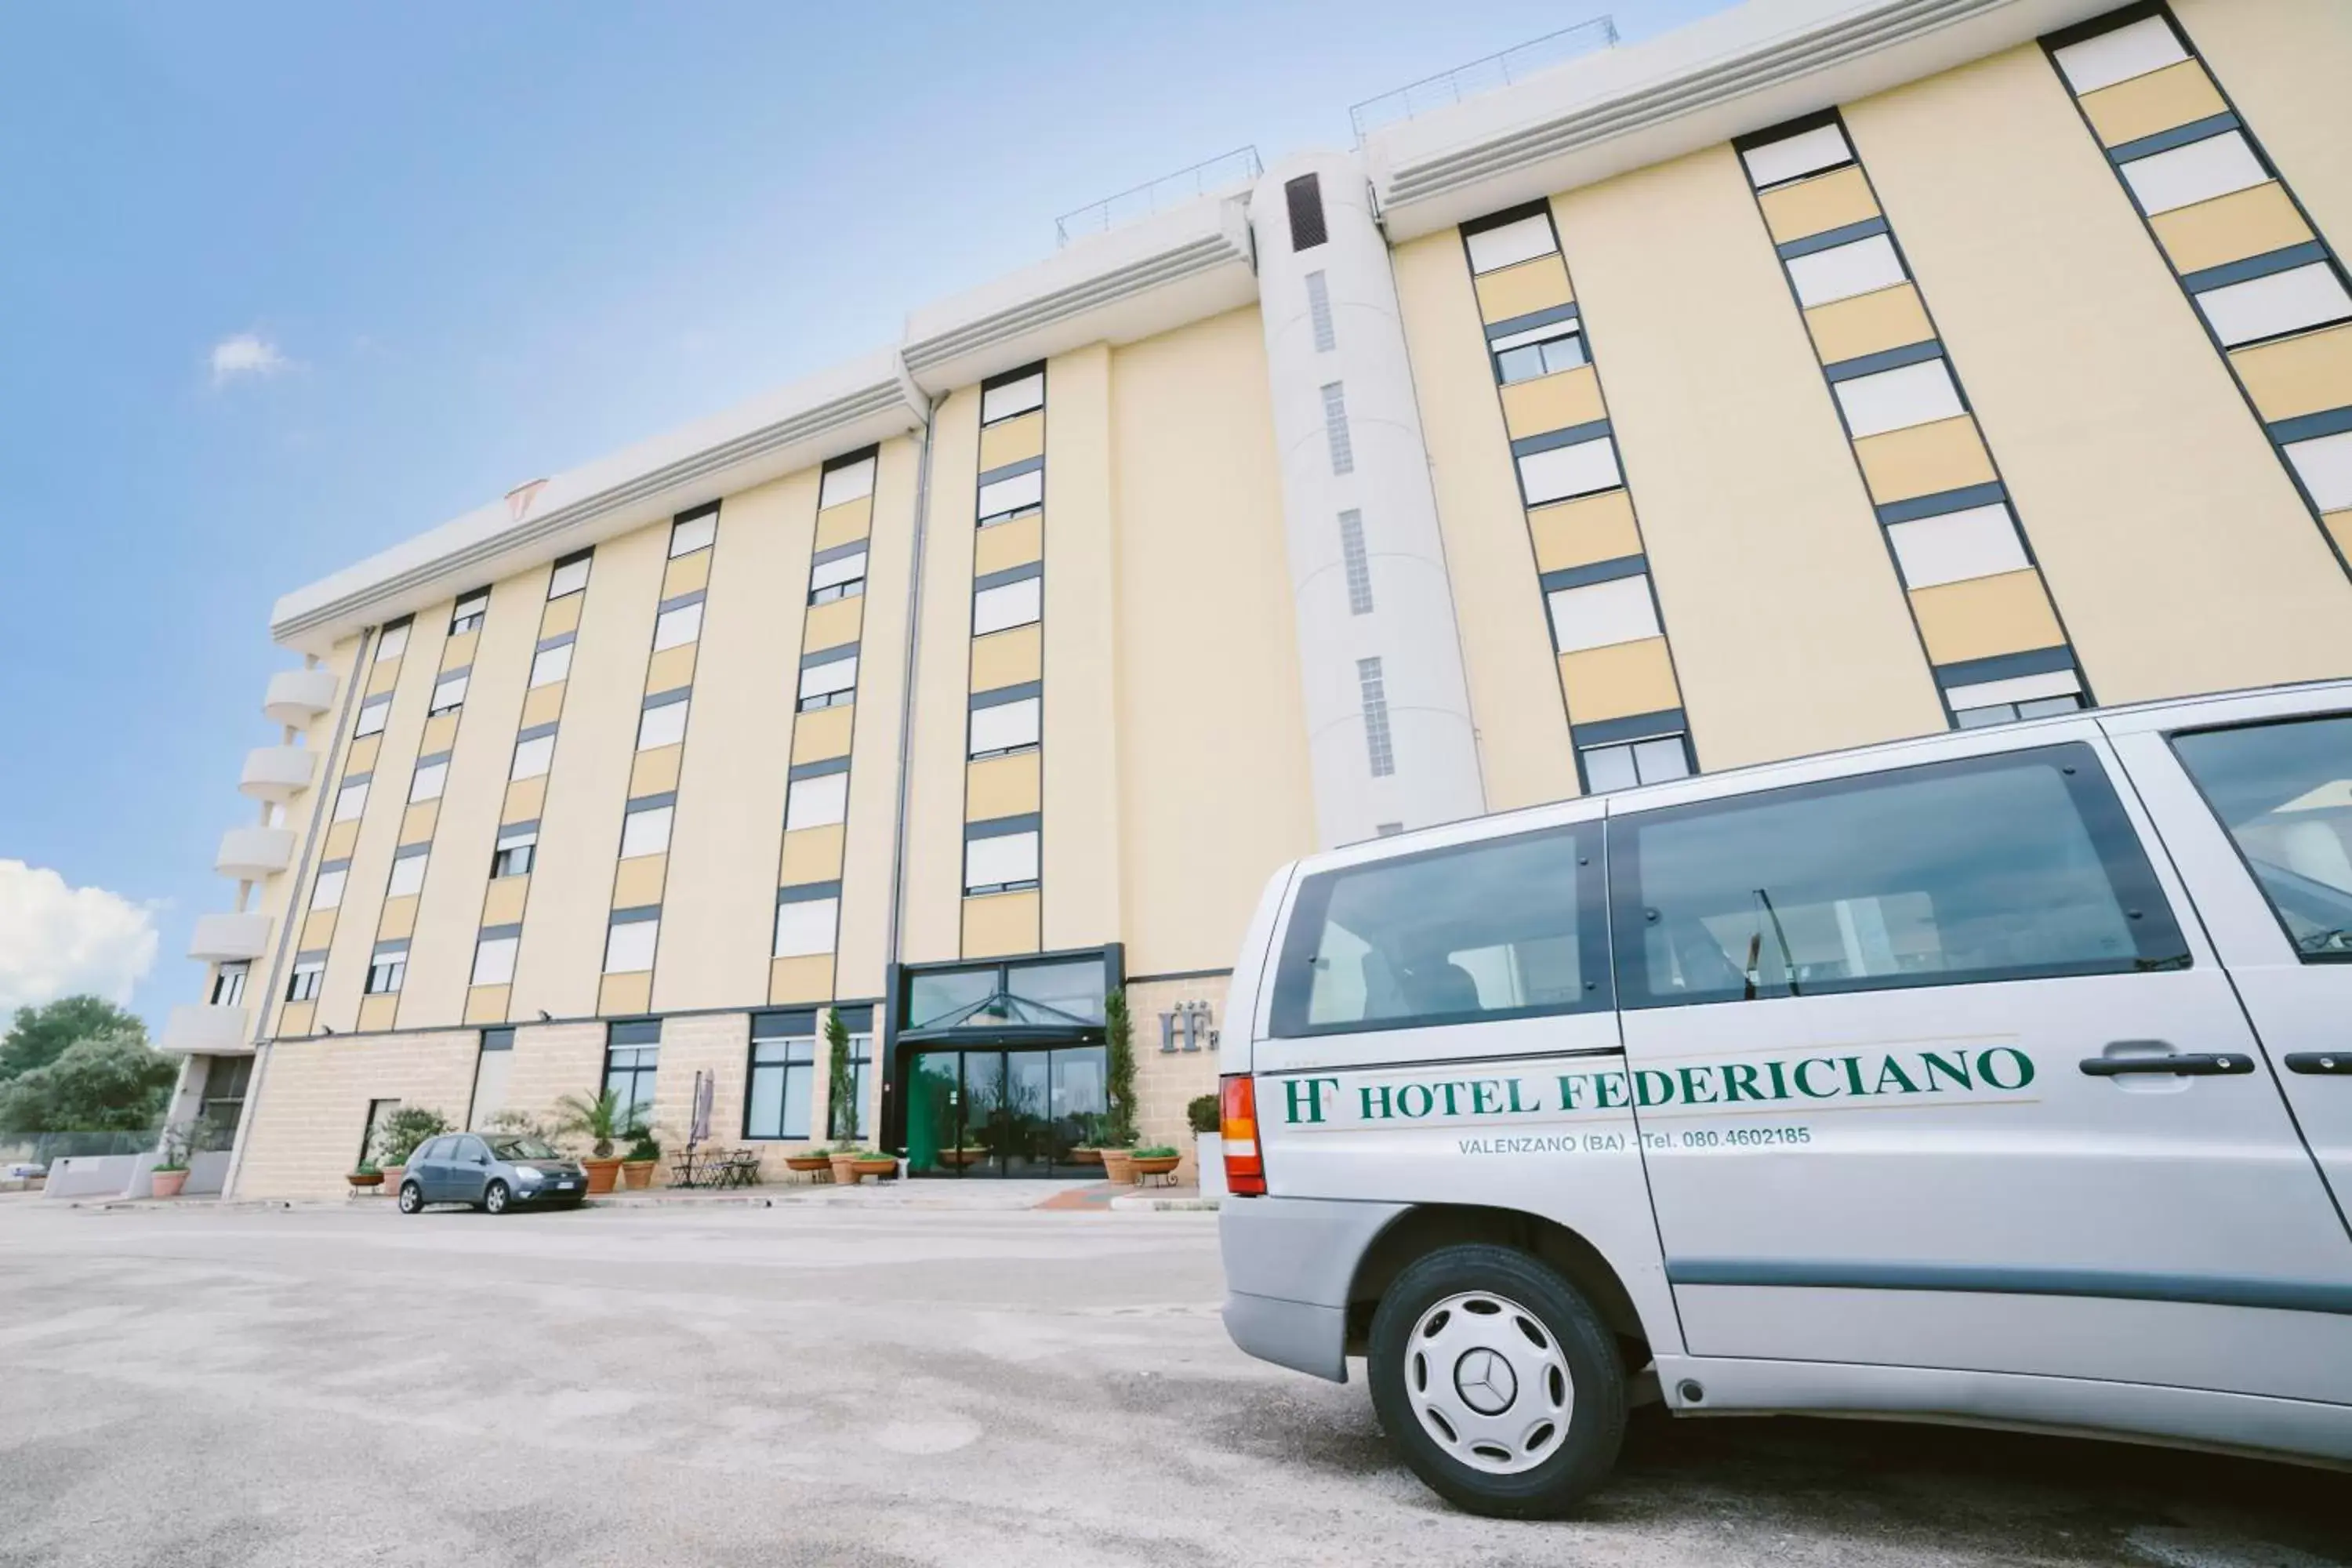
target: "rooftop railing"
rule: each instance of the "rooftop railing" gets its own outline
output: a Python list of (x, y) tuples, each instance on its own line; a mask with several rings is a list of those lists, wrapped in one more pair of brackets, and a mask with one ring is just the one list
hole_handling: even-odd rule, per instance
[(1055, 220), (1057, 246), (1066, 246), (1074, 238), (1101, 233), (1197, 197), (1256, 180), (1263, 172), (1256, 148), (1246, 145), (1064, 215)]
[(1620, 37), (1612, 16), (1604, 15), (1420, 80), (1350, 107), (1349, 113), (1358, 146), (1374, 131), (1507, 86), (1564, 61), (1615, 46)]

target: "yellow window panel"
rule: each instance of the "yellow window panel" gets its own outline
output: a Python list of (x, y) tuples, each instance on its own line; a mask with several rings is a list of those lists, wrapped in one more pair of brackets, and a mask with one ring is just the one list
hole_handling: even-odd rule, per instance
[(440, 802), (436, 799), (410, 805), (405, 808), (397, 842), (402, 847), (429, 841), (436, 828)]
[(1933, 339), (1935, 333), (1915, 286), (1907, 283), (1817, 307), (1805, 312), (1805, 319), (1822, 363), (1829, 364)]
[(2336, 547), (2347, 561), (2352, 561), (2352, 510), (2330, 512), (2324, 515), (2322, 521)]
[(679, 775), (683, 743), (673, 743), (636, 753), (631, 770), (629, 787), (629, 799), (676, 790)]
[(315, 1001), (287, 1003), (279, 1016), (278, 1034), (284, 1037), (307, 1037), (313, 1032)]
[(1560, 677), (1572, 724), (1589, 723), (1677, 708), (1682, 703), (1663, 636), (1559, 655)]
[(1044, 514), (1033, 513), (978, 531), (975, 544), (974, 576), (981, 576), (1042, 559)]
[(832, 1000), (834, 959), (832, 954), (819, 954), (772, 959), (769, 1000), (772, 1004), (803, 1003), (810, 1005)]
[(560, 715), (567, 682), (558, 681), (529, 689), (526, 695), (519, 728), (527, 729), (555, 721)]
[(614, 909), (639, 908), (660, 903), (662, 896), (667, 861), (667, 854), (653, 854), (620, 859), (617, 863), (612, 902)]
[(504, 1022), (509, 1013), (510, 987), (506, 985), (480, 985), (470, 987), (467, 993), (463, 1021), (468, 1025), (493, 1025)]
[(1538, 571), (1546, 573), (1642, 553), (1643, 548), (1628, 491), (1619, 489), (1599, 495), (1534, 509), (1528, 515)]
[(978, 469), (984, 472), (1042, 455), (1045, 448), (1045, 414), (1042, 408), (1018, 417), (982, 428)]
[(971, 691), (983, 692), (1042, 679), (1042, 626), (1034, 623), (975, 638), (971, 647)]
[(397, 658), (388, 660), (381, 660), (372, 663), (364, 693), (369, 696), (380, 695), (393, 689), (398, 679), (401, 659)]
[(310, 911), (305, 919), (298, 942), (298, 952), (317, 950), (330, 946), (335, 930), (337, 911), (332, 910)]
[(352, 854), (361, 823), (357, 818), (331, 824), (330, 827), (321, 852), (321, 858), (327, 860), (348, 858)]
[(419, 897), (411, 893), (386, 899), (380, 918), (377, 935), (379, 941), (404, 940), (414, 934)]
[(858, 595), (811, 607), (805, 615), (803, 652), (810, 652), (838, 647), (857, 641), (860, 633), (865, 596)]
[(578, 592), (548, 603), (543, 612), (540, 628), (541, 639), (577, 630), (585, 596), (585, 592)]
[(1491, 323), (1572, 302), (1572, 295), (1562, 258), (1555, 252), (1476, 277), (1475, 283), (1483, 321)]
[(398, 994), (369, 994), (362, 998), (357, 1017), (357, 1029), (363, 1033), (387, 1032), (394, 1026), (398, 999)]
[(1965, 415), (1861, 439), (1853, 443), (1874, 501), (1879, 505), (1994, 480), (1995, 472), (1970, 416)]
[(599, 990), (598, 1012), (606, 1016), (643, 1014), (650, 1010), (651, 971), (604, 975)]
[(664, 601), (684, 595), (706, 589), (709, 584), (711, 560), (715, 552), (714, 549), (704, 549), (667, 562), (660, 597)]
[(1763, 194), (1759, 200), (1774, 243), (1778, 245), (1876, 217), (1880, 213), (1860, 166), (1852, 165)]
[(1606, 411), (1593, 367), (1586, 366), (1504, 386), (1500, 391), (1508, 437), (1514, 440), (1606, 418)]
[(778, 881), (780, 886), (793, 886), (840, 879), (842, 872), (845, 827), (841, 823), (787, 832), (783, 837)]
[(870, 531), (872, 499), (870, 494), (817, 512), (814, 549), (819, 552), (867, 536)]
[(968, 763), (965, 813), (966, 821), (984, 821), (1032, 813), (1041, 810), (1041, 752), (1033, 751)]
[(381, 733), (354, 740), (347, 754), (344, 769), (346, 775), (372, 772), (380, 752), (382, 738)]
[(690, 684), (694, 674), (698, 643), (691, 642), (654, 652), (649, 658), (644, 691), (649, 695), (674, 690)]
[(2282, 184), (2274, 181), (2155, 216), (2149, 222), (2168, 258), (2179, 271), (2185, 274), (2305, 243), (2314, 237)]
[(501, 825), (533, 820), (542, 814), (547, 779), (545, 774), (509, 784), (499, 820)]
[(2231, 357), (2264, 422), (2270, 422), (2352, 405), (2352, 323), (2235, 353)]
[(793, 725), (792, 760), (793, 765), (847, 755), (852, 746), (854, 703), (798, 713)]
[(479, 924), (488, 927), (519, 923), (522, 918), (526, 902), (530, 879), (528, 874), (493, 879), (488, 885)]
[(444, 672), (467, 668), (473, 663), (479, 637), (478, 628), (449, 637), (444, 644), (439, 668)]
[(964, 898), (962, 907), (962, 956), (968, 959), (1031, 952), (1039, 951), (1040, 894), (1035, 889), (1020, 891)]
[(428, 718), (423, 729), (417, 754), (423, 756), (450, 751), (453, 746), (463, 708)]
[(2060, 646), (2065, 641), (2037, 572), (2028, 569), (1917, 590), (1909, 595), (1931, 663), (1937, 666)]
[(2102, 145), (2110, 148), (2227, 111), (2228, 106), (2197, 59), (2189, 59), (2085, 94), (2079, 100)]

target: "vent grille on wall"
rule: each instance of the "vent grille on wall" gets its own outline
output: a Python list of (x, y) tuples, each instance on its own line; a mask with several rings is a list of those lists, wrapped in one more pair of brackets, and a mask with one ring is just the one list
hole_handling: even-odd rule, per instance
[(1286, 181), (1284, 186), (1293, 252), (1301, 251), (1327, 243), (1328, 232), (1318, 175), (1312, 173)]

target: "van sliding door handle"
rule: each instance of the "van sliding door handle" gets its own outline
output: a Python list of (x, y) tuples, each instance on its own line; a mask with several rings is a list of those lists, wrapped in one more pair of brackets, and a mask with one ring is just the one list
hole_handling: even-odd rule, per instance
[(2311, 1075), (2352, 1077), (2352, 1051), (2336, 1052), (2306, 1052), (2288, 1053), (2284, 1059), (2288, 1070), (2294, 1073)]
[(2108, 1077), (2139, 1074), (2165, 1074), (2179, 1076), (2235, 1076), (2253, 1073), (2254, 1064), (2251, 1056), (2234, 1053), (2179, 1053), (2158, 1056), (2126, 1058), (2094, 1057), (2080, 1060), (2080, 1070), (2087, 1076)]

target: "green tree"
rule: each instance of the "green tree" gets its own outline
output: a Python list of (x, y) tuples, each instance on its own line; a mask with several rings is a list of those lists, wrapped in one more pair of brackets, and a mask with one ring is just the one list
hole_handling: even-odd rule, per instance
[(140, 1131), (153, 1126), (163, 1112), (180, 1067), (176, 1060), (153, 1050), (137, 1035), (117, 1035), (80, 1040), (67, 1046), (54, 1060), (0, 1086), (0, 1133), (26, 1135), (58, 1131)]
[(839, 1009), (829, 1011), (824, 1031), (828, 1051), (828, 1135), (837, 1147), (852, 1146), (857, 1139), (855, 1080), (851, 1067), (849, 1031)]
[(0, 1082), (15, 1079), (54, 1063), (76, 1042), (92, 1038), (127, 1037), (143, 1043), (146, 1037), (143, 1023), (133, 1015), (100, 998), (88, 994), (62, 997), (38, 1007), (19, 1006), (13, 1026), (0, 1040)]

